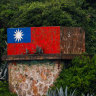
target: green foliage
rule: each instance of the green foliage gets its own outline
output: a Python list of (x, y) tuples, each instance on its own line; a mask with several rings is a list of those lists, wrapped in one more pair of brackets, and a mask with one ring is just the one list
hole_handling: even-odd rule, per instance
[(2, 82), (0, 80), (0, 96), (17, 96), (17, 95), (9, 92), (8, 87), (8, 83), (6, 81)]
[(96, 54), (90, 61), (89, 57), (85, 56), (79, 57), (74, 58), (74, 60), (72, 60), (72, 62), (71, 66), (66, 68), (67, 64), (65, 67), (62, 71), (59, 77), (55, 83), (55, 87), (60, 88), (62, 85), (63, 89), (64, 89), (67, 85), (70, 91), (71, 91), (75, 89), (76, 89), (76, 94), (79, 96), (80, 96), (81, 93), (88, 94), (86, 93), (93, 94), (93, 93), (96, 94)]
[[(93, 54), (96, 53), (96, 7), (96, 0), (1, 0), (0, 3), (0, 64), (1, 62), (1, 57), (4, 52), (6, 49), (6, 45), (5, 41), (7, 41), (7, 28), (12, 27), (23, 27), (42, 26), (70, 26), (83, 27), (86, 32), (86, 52), (89, 53)], [(95, 76), (96, 65), (95, 61), (96, 57), (92, 58), (91, 62), (89, 59), (90, 58), (81, 57), (84, 59), (76, 58), (74, 59), (72, 63), (72, 67), (69, 67), (69, 68), (62, 71), (60, 77), (61, 79), (59, 80), (58, 78), (57, 82), (58, 82), (57, 86), (60, 87), (62, 84), (64, 88), (67, 84), (69, 87), (69, 89), (73, 88), (73, 89), (77, 88), (78, 92), (76, 93), (80, 93), (82, 91), (85, 93), (95, 93), (96, 85), (96, 74)]]
[(58, 88), (54, 90), (50, 90), (47, 92), (47, 96), (76, 96), (75, 93), (75, 89), (71, 94), (71, 91), (69, 95), (68, 90), (68, 88), (66, 87), (64, 92), (62, 87), (61, 86), (59, 90)]
[[(75, 92), (76, 90), (74, 90), (73, 92), (68, 92), (68, 88), (66, 87), (65, 90), (61, 86), (60, 89), (57, 88), (55, 90), (54, 89), (52, 90), (51, 88), (50, 90), (49, 89), (46, 96), (78, 96), (78, 95), (75, 94)], [(82, 93), (82, 95), (81, 96), (94, 96), (94, 94), (89, 94), (88, 92), (86, 95)], [(80, 96), (80, 95), (79, 96)]]
[(91, 53), (96, 53), (96, 26), (96, 7), (95, 9), (96, 1), (94, 0), (1, 0), (0, 5), (0, 57), (1, 57), (4, 51), (5, 46), (4, 39), (6, 42), (7, 38), (7, 34), (6, 29), (10, 27), (24, 27), (41, 26), (77, 26), (82, 27), (85, 29), (86, 33), (86, 52)]

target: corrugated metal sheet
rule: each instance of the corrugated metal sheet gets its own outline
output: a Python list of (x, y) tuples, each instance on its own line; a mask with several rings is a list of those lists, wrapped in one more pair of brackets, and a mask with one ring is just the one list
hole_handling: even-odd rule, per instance
[(80, 54), (84, 52), (85, 52), (85, 33), (83, 29), (79, 27), (65, 27), (55, 26), (51, 26), (49, 27), (31, 27), (31, 42), (29, 43), (9, 43), (7, 49), (8, 56), (9, 55), (25, 55), (26, 53), (26, 49), (28, 50), (27, 54), (32, 54), (36, 53), (37, 46), (38, 47), (42, 49), (44, 54), (61, 54), (59, 53), (64, 54)]
[[(39, 53), (38, 51), (37, 53), (37, 48), (39, 52), (39, 49), (42, 49), (44, 54), (60, 54), (60, 26), (50, 26), (48, 27), (30, 27), (31, 33), (31, 38), (29, 37), (31, 39), (30, 41), (32, 42), (24, 43), (18, 43), (20, 42), (16, 43), (8, 43), (7, 50), (7, 55), (21, 55), (30, 54)], [(27, 49), (27, 53), (26, 51)]]
[(60, 28), (61, 38), (61, 54), (80, 54), (84, 52), (85, 52), (85, 33), (83, 29), (79, 27), (62, 27)]

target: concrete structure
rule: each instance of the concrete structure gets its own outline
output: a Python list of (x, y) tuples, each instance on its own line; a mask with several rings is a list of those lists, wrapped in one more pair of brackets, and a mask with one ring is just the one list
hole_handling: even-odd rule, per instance
[[(31, 43), (29, 43), (34, 45), (35, 47), (32, 49), (29, 44), (27, 47), (26, 44), (23, 46), (25, 46), (23, 50), (24, 51), (19, 51), (23, 49), (22, 45), (20, 48), (22, 48), (19, 50), (18, 46), (15, 44), (11, 45), (14, 47), (10, 49), (10, 43), (8, 46), (8, 55), (6, 55), (2, 56), (2, 60), (4, 60), (8, 61), (8, 72), (9, 80), (8, 78), (9, 84), (9, 88), (11, 92), (19, 94), (17, 95), (20, 96), (39, 96), (46, 95), (46, 93), (51, 86), (53, 86), (53, 84), (58, 77), (62, 68), (61, 60), (69, 60), (75, 57), (76, 56), (80, 56), (84, 51), (85, 53), (85, 33), (83, 29), (79, 27), (63, 27), (57, 26), (59, 27), (47, 27), (49, 28), (43, 27), (37, 27), (31, 28), (33, 39)], [(43, 50), (43, 54), (36, 53), (30, 51), (35, 50), (36, 52), (36, 46), (38, 46), (40, 46)], [(45, 33), (50, 35), (48, 35), (48, 39), (44, 37), (45, 35)], [(28, 53), (23, 53), (27, 50), (25, 50), (28, 46)], [(17, 50), (13, 49), (15, 48), (16, 46)], [(39, 34), (38, 31), (36, 30), (40, 30)], [(36, 35), (37, 33), (40, 35)], [(43, 37), (42, 38), (42, 39), (39, 38)], [(11, 52), (13, 51), (14, 51), (13, 53)], [(44, 40), (44, 44), (43, 42)], [(47, 41), (47, 45), (46, 43)], [(11, 51), (11, 49), (13, 50)]]
[(46, 93), (51, 86), (53, 86), (54, 81), (56, 80), (60, 72), (62, 67), (61, 68), (60, 62), (56, 61), (44, 60), (42, 61), (25, 61), (13, 62), (9, 63), (8, 69), (9, 77), (9, 87), (11, 92), (19, 94), (17, 95), (20, 96), (39, 96), (46, 95)]

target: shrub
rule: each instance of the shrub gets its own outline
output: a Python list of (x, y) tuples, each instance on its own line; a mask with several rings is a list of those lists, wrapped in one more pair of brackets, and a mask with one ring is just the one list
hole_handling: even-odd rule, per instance
[(68, 92), (68, 88), (66, 87), (64, 92), (62, 87), (61, 86), (59, 90), (58, 88), (55, 90), (50, 90), (47, 92), (47, 96), (75, 96), (75, 89), (71, 94), (71, 91), (69, 95)]
[[(60, 88), (62, 85), (63, 89), (64, 89), (67, 85), (70, 91), (74, 91), (72, 90), (76, 89), (76, 92), (77, 96), (80, 96), (83, 92), (86, 96), (87, 93), (91, 94), (95, 93), (93, 94), (96, 94), (96, 54), (91, 60), (89, 57), (89, 56), (76, 57), (73, 59), (71, 64), (69, 65), (71, 66), (67, 65), (65, 66), (61, 73), (59, 77), (56, 81), (55, 83), (55, 87)], [(67, 67), (68, 66), (70, 67)]]
[[(59, 90), (58, 88), (54, 90), (50, 90), (47, 92), (47, 96), (77, 96), (75, 93), (76, 90), (73, 91), (71, 94), (71, 91), (69, 95), (68, 91), (68, 87), (65, 88), (65, 90), (64, 92), (62, 87), (61, 86)], [(90, 94), (88, 93), (87, 95), (83, 94), (81, 95), (84, 96), (94, 96), (94, 94)]]
[(8, 83), (6, 81), (2, 82), (0, 80), (0, 96), (18, 96), (16, 94), (10, 93), (8, 87)]

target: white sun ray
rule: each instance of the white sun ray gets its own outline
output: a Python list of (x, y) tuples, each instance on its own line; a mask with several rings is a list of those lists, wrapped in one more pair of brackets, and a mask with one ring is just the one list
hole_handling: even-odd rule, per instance
[(19, 30), (19, 29), (14, 32), (15, 33), (14, 36), (13, 34), (15, 41), (19, 41), (17, 42), (22, 41), (20, 40), (24, 38), (22, 36), (24, 35), (22, 31), (23, 30)]

